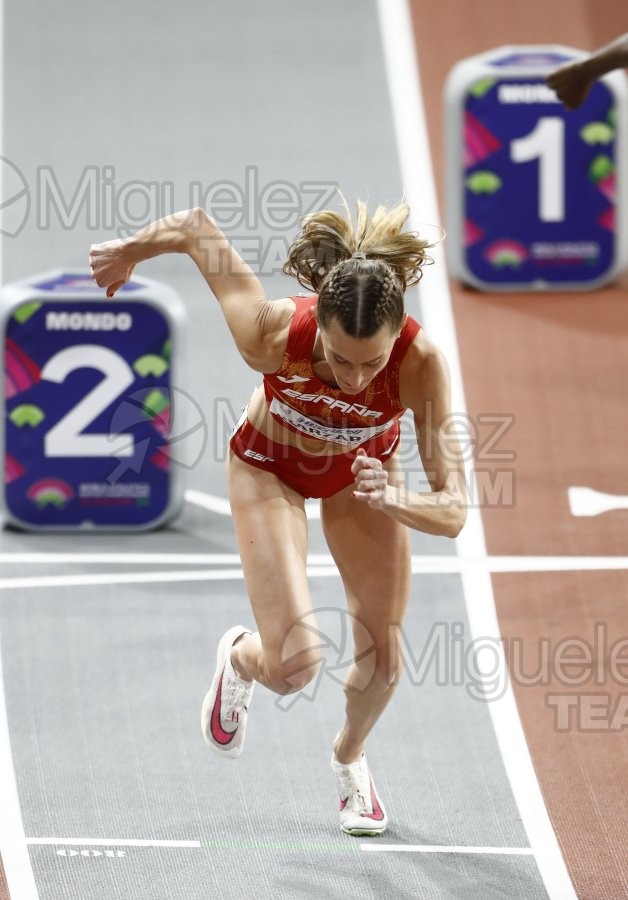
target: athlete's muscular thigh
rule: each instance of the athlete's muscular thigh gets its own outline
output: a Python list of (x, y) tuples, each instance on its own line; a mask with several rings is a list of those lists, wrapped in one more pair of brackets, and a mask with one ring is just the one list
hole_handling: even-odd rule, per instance
[[(300, 618), (313, 610), (306, 577), (307, 547), (307, 524), (302, 497), (271, 474), (249, 465), (230, 453), (228, 464), (228, 483), (233, 519), (248, 593), (262, 644), (264, 662), (269, 676), (286, 677), (291, 672), (297, 672), (308, 664), (313, 664), (320, 654), (311, 652), (315, 642), (309, 631), (299, 625)], [(308, 614), (308, 625), (313, 621)]]
[[(327, 543), (341, 574), (350, 610), (363, 626), (358, 633), (366, 635), (384, 655), (389, 647), (390, 629), (402, 622), (410, 592), (411, 568), (409, 536), (407, 528), (379, 510), (375, 510), (350, 496), (355, 486), (351, 486), (322, 502), (322, 520)], [(384, 465), (389, 472), (389, 482), (395, 483), (404, 477), (398, 463), (394, 457)], [(357, 652), (369, 649), (356, 647)]]

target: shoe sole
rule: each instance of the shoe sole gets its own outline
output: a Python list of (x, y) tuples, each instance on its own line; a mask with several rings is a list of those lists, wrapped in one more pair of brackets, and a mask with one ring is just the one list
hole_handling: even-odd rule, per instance
[(341, 828), (343, 832), (351, 836), (368, 836), (373, 837), (378, 836), (384, 833), (387, 827), (387, 824), (382, 828), (377, 830), (371, 829), (351, 829), (341, 825)]

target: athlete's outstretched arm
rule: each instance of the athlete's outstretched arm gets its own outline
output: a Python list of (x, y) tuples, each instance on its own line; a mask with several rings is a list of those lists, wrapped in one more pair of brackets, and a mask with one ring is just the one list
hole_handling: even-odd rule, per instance
[(411, 491), (404, 486), (398, 487), (389, 484), (386, 471), (379, 460), (370, 458), (363, 452), (357, 458), (352, 468), (357, 480), (354, 495), (356, 501), (366, 502), (410, 528), (434, 535), (457, 537), (466, 520), (467, 498), (463, 453), (452, 425), (449, 374), (447, 364), (441, 352), (433, 348), (421, 366), (414, 397), (403, 401), (413, 412), (419, 449), (425, 473), (433, 490), (429, 493)]
[(100, 287), (106, 287), (109, 298), (129, 280), (136, 265), (141, 262), (166, 253), (186, 253), (194, 260), (221, 305), (226, 321), (241, 354), (253, 368), (263, 368), (273, 352), (273, 338), (277, 331), (277, 313), (274, 304), (266, 299), (260, 281), (231, 245), (214, 220), (201, 208), (176, 213), (150, 224), (124, 240), (115, 240), (93, 245), (90, 251), (90, 264), (94, 278)]
[(624, 34), (586, 57), (563, 65), (551, 73), (547, 78), (547, 84), (554, 90), (561, 101), (569, 108), (576, 108), (584, 101), (594, 81), (603, 75), (617, 68), (628, 67), (628, 34)]

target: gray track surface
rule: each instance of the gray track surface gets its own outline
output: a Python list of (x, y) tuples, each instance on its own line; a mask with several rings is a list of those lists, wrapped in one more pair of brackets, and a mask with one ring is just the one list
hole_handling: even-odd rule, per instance
[[(42, 900), (202, 898), (224, 893), (239, 898), (489, 898), (546, 896), (533, 857), (369, 853), (338, 830), (336, 794), (329, 769), (330, 744), (342, 720), (343, 617), (344, 601), (338, 577), (312, 578), (312, 596), (330, 644), (327, 667), (317, 687), (282, 710), (273, 695), (258, 686), (252, 705), (244, 755), (237, 761), (220, 761), (202, 743), (197, 719), (221, 633), (233, 623), (253, 624), (242, 580), (31, 588), (2, 591), (0, 605), (3, 665), (13, 755), (27, 837), (201, 841), (201, 848), (124, 848), (121, 855), (70, 855), (71, 846), (31, 846), (31, 859)], [(61, 8), (30, 0), (9, 0), (5, 5), (5, 109), (3, 155), (19, 167), (31, 189), (31, 213), (21, 234), (3, 243), (5, 282), (57, 267), (84, 266), (90, 242), (111, 238), (129, 217), (104, 205), (94, 225), (82, 208), (71, 223), (49, 206), (36, 187), (43, 171), (53, 175), (68, 204), (87, 167), (115, 172), (115, 186), (152, 181), (173, 184), (173, 206), (150, 208), (148, 218), (190, 206), (190, 185), (231, 181), (243, 188), (254, 171), (261, 187), (274, 182), (339, 184), (349, 199), (362, 195), (372, 203), (396, 201), (402, 194), (375, 4), (361, 0), (309, 4), (277, 0), (171, 3), (115, 0), (102, 7), (66, 0)], [(529, 845), (516, 810), (485, 705), (470, 698), (464, 686), (438, 686), (431, 670), (421, 686), (407, 676), (369, 741), (369, 761), (390, 816), (388, 843), (525, 847)], [(207, 454), (187, 477), (188, 487), (225, 497), (224, 454), (229, 426), (257, 380), (235, 352), (215, 301), (190, 261), (172, 257), (146, 264), (138, 274), (168, 281), (184, 296), (190, 316), (184, 351), (194, 370), (188, 388), (211, 423)], [(187, 504), (178, 521), (163, 531), (130, 537), (27, 535), (5, 529), (0, 535), (0, 552), (62, 552), (235, 553), (231, 519)], [(405, 636), (417, 656), (435, 623), (467, 623), (460, 579), (455, 575), (415, 576)], [(259, 237), (286, 245), (296, 230), (269, 228), (259, 202), (249, 202), (249, 221), (227, 230), (236, 245)], [(2, 576), (141, 571), (143, 567), (78, 563), (71, 565), (7, 565)], [(268, 296), (279, 297), (302, 290), (265, 261), (260, 270)], [(449, 541), (413, 534), (413, 554), (453, 554)], [(326, 552), (318, 521), (311, 522), (311, 552)], [(420, 479), (416, 456), (406, 453), (412, 480)], [(420, 318), (417, 296), (409, 294), (410, 310)], [(141, 204), (131, 212), (143, 225)]]

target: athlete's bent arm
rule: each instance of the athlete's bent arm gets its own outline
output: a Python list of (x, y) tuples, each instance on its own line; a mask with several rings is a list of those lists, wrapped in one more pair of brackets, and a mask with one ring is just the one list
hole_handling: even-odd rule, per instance
[(356, 476), (355, 499), (380, 510), (410, 528), (431, 534), (455, 538), (466, 522), (467, 496), (463, 455), (451, 415), (450, 389), (448, 367), (441, 352), (434, 350), (425, 361), (421, 374), (421, 389), (417, 393), (416, 400), (407, 404), (413, 412), (419, 449), (424, 469), (432, 489), (430, 493), (421, 493), (387, 483), (387, 474), (378, 459), (369, 459), (363, 451), (354, 462), (353, 471)]
[(231, 245), (215, 221), (201, 207), (176, 213), (150, 224), (124, 240), (116, 240), (93, 245), (90, 251), (90, 260), (93, 276), (99, 286), (106, 287), (109, 298), (129, 280), (136, 265), (141, 262), (165, 253), (186, 253), (194, 260), (220, 304), (227, 323), (240, 353), (251, 367), (263, 371), (273, 371), (280, 364), (282, 349), (274, 344), (281, 341), (279, 320), (283, 311), (274, 303), (266, 299), (260, 281)]

